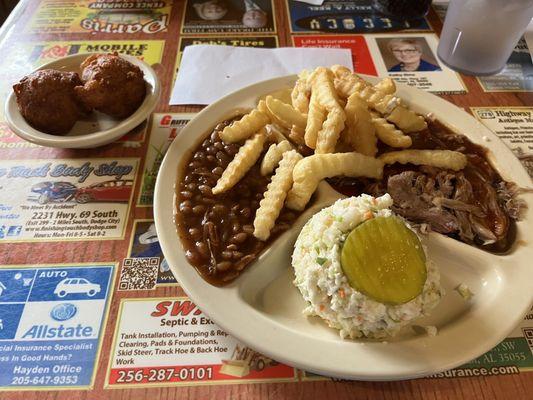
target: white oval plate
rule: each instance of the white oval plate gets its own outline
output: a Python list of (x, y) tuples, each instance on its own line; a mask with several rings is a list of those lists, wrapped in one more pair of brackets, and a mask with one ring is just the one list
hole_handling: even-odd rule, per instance
[[(500, 342), (519, 322), (531, 305), (533, 289), (533, 247), (529, 241), (533, 234), (533, 213), (529, 212), (526, 220), (519, 222), (517, 243), (509, 254), (501, 256), (491, 254), (439, 234), (431, 234), (427, 240), (429, 255), (438, 265), (446, 294), (430, 318), (419, 320), (415, 324), (437, 326), (438, 336), (417, 335), (409, 327), (386, 343), (364, 340), (355, 341), (341, 340), (337, 331), (329, 328), (320, 319), (303, 317), (304, 302), (299, 292), (292, 284), (293, 275), (290, 259), (294, 242), (302, 226), (311, 215), (340, 196), (325, 183), (321, 186), (318, 202), (300, 217), (292, 229), (281, 236), (244, 273), (228, 286), (219, 288), (206, 283), (186, 260), (174, 223), (175, 201), (174, 187), (179, 175), (178, 169), (180, 162), (212, 127), (227, 117), (238, 107), (253, 107), (260, 96), (292, 85), (296, 77), (283, 77), (259, 83), (240, 90), (212, 104), (197, 115), (172, 143), (161, 166), (156, 184), (154, 208), (156, 228), (163, 252), (177, 280), (195, 303), (221, 327), (252, 348), (277, 360), (315, 373), (342, 378), (368, 380), (393, 380), (419, 377), (456, 367), (484, 353)], [(487, 146), (494, 156), (494, 164), (503, 177), (525, 187), (531, 187), (531, 180), (515, 156), (495, 135), (465, 112), (439, 97), (399, 84), (398, 93), (416, 111), (424, 115), (430, 112), (477, 143)], [(460, 283), (465, 283), (475, 294), (471, 301), (466, 301), (453, 290)], [(532, 193), (523, 197), (532, 209)], [(373, 83), (377, 78), (367, 77)]]
[[(143, 102), (135, 112), (127, 118), (119, 120), (102, 113), (94, 111), (87, 116), (77, 121), (73, 128), (65, 135), (52, 135), (37, 130), (28, 124), (19, 111), (13, 90), (5, 103), (5, 114), (8, 125), (17, 135), (26, 140), (39, 145), (51, 147), (66, 148), (91, 148), (101, 146), (117, 140), (147, 119), (158, 103), (161, 92), (159, 79), (153, 69), (146, 63), (134, 57), (126, 55), (119, 56), (139, 67), (143, 72), (146, 85), (146, 96)], [(76, 72), (81, 76), (80, 64), (92, 53), (83, 53), (69, 56), (50, 62), (34, 70), (51, 69)]]

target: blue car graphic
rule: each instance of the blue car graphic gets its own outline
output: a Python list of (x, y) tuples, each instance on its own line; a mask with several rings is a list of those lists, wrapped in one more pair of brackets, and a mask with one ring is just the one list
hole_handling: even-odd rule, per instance
[(38, 183), (32, 186), (31, 190), (32, 194), (28, 198), (31, 200), (37, 200), (39, 204), (46, 204), (50, 202), (65, 201), (72, 199), (78, 190), (76, 186), (69, 182), (53, 182), (47, 181)]

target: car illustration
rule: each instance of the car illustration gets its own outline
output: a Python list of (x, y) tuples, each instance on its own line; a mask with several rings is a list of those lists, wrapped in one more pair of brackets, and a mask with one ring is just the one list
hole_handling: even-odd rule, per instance
[(85, 294), (90, 297), (94, 296), (101, 291), (100, 285), (92, 283), (84, 278), (66, 278), (59, 282), (54, 290), (54, 294), (61, 298), (62, 298), (69, 294)]
[(67, 201), (73, 198), (78, 189), (75, 185), (69, 182), (65, 182), (61, 181), (57, 182), (46, 181), (35, 184), (31, 188), (32, 194), (27, 197), (31, 200), (37, 200), (39, 204), (46, 204), (50, 202)]
[(78, 189), (74, 199), (79, 203), (86, 203), (94, 201), (126, 202), (129, 200), (133, 186), (133, 180), (111, 180), (109, 181), (99, 182), (83, 188)]

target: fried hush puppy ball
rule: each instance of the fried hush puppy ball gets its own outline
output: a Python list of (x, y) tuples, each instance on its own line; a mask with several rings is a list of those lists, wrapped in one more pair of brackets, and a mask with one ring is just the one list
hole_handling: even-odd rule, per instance
[(132, 114), (142, 103), (146, 94), (146, 88), (143, 73), (138, 67), (120, 57), (116, 54), (96, 54), (89, 57), (81, 64), (84, 85), (76, 88), (76, 92), (82, 102), (88, 107), (117, 118), (125, 118)]
[(13, 86), (19, 110), (26, 121), (34, 128), (46, 133), (59, 135), (68, 133), (74, 125), (78, 118), (89, 111), (77, 98), (74, 87), (84, 85), (77, 73), (45, 69), (34, 72), (22, 78), (20, 82)]

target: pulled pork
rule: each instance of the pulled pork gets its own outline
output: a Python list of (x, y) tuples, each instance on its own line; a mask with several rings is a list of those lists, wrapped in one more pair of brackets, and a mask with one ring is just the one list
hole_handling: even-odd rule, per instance
[(515, 198), (519, 191), (515, 186), (501, 181), (496, 188), (492, 186), (491, 182), (476, 169), (470, 168), (464, 171), (456, 172), (428, 167), (422, 167), (417, 170), (406, 170), (391, 174), (381, 182), (366, 187), (375, 195), (390, 194), (394, 201), (393, 210), (413, 223), (426, 224), (433, 231), (457, 237), (465, 242), (482, 246), (493, 251), (505, 251), (508, 247), (508, 233), (514, 219), (518, 218), (524, 206)]

